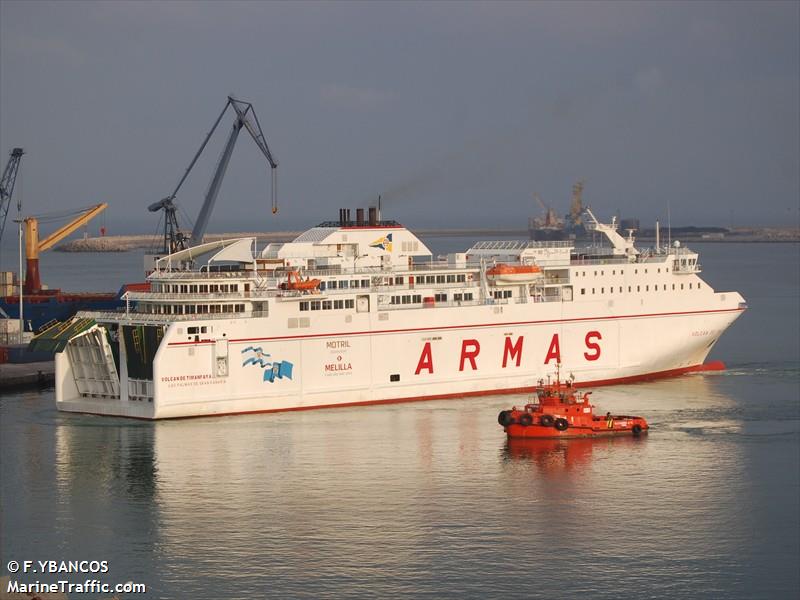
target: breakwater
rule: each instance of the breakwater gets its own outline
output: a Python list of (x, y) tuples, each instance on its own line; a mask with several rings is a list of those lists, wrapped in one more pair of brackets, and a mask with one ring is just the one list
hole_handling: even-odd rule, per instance
[[(159, 247), (160, 241), (151, 235), (120, 235), (118, 236), (90, 237), (69, 241), (56, 247), (55, 250), (65, 252), (123, 252), (131, 250)], [(528, 231), (520, 229), (497, 229), (471, 228), (469, 229), (420, 229), (415, 231), (423, 240), (426, 236), (449, 237), (465, 237), (486, 238), (487, 236), (528, 238)], [(276, 232), (246, 232), (207, 234), (204, 239), (208, 242), (224, 239), (232, 239), (244, 237), (256, 237), (261, 243), (272, 242), (288, 242), (300, 235), (302, 231), (280, 231)]]
[[(701, 233), (693, 234), (683, 232), (679, 235), (673, 235), (672, 239), (679, 239), (683, 242), (800, 242), (800, 227), (741, 227), (714, 234)], [(150, 235), (119, 235), (117, 236), (91, 237), (68, 241), (56, 247), (55, 250), (63, 252), (123, 252), (139, 249), (157, 248), (161, 241)], [(528, 239), (529, 233), (527, 229), (474, 228), (462, 229), (416, 229), (415, 231), (423, 240), (427, 237), (467, 237), (476, 239), (509, 238)], [(211, 234), (205, 236), (205, 242), (246, 237), (256, 237), (260, 243), (277, 242), (289, 242), (303, 232), (300, 231), (279, 231), (275, 232), (238, 232)], [(643, 243), (655, 241), (652, 232), (645, 232), (636, 238)], [(661, 230), (661, 243), (667, 242), (666, 228)]]

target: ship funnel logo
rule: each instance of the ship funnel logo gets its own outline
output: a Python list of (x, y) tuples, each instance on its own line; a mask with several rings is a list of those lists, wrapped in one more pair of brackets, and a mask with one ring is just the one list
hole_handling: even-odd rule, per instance
[(264, 370), (263, 375), (263, 381), (267, 381), (273, 383), (276, 378), (281, 379), (285, 378), (292, 380), (293, 363), (287, 361), (269, 361), (270, 355), (265, 353), (261, 347), (249, 346), (241, 351), (243, 359), (242, 367), (250, 365), (260, 367)]
[(388, 234), (383, 236), (372, 243), (368, 245), (374, 248), (378, 248), (384, 250), (388, 252), (392, 252), (392, 239), (393, 233)]

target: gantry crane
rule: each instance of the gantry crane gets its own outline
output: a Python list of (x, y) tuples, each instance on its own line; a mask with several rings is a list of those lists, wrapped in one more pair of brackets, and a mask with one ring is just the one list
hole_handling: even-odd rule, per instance
[[(278, 165), (269, 148), (252, 104), (235, 98), (229, 95), (225, 106), (201, 145), (172, 194), (148, 207), (151, 212), (165, 211), (165, 223), (163, 252), (170, 253), (184, 249), (189, 245), (197, 245), (201, 243), (236, 141), (241, 128), (245, 127), (266, 158), (271, 168), (271, 180), (272, 214), (278, 213), (277, 198), (277, 177), (276, 170)], [(178, 192), (200, 156), (229, 106), (233, 108), (236, 116), (225, 146), (218, 162), (192, 233), (191, 238), (181, 233), (177, 223), (175, 199)]]
[(38, 217), (28, 217), (22, 220), (25, 226), (26, 272), (24, 287), (25, 295), (37, 294), (41, 289), (41, 283), (39, 271), (39, 254), (48, 249), (79, 228), (87, 223), (107, 208), (108, 203), (101, 203), (85, 210), (77, 217), (39, 242), (38, 223)]
[[(0, 240), (2, 240), (3, 233), (12, 197), (21, 159), (24, 152), (23, 148), (13, 148), (6, 166), (0, 179)], [(21, 211), (21, 197), (18, 196), (17, 203), (17, 212)]]

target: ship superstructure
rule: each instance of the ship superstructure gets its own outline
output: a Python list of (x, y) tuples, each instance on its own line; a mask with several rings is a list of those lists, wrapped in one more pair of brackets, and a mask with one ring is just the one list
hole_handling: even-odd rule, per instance
[(319, 224), (288, 243), (257, 249), (254, 237), (210, 243), (172, 253), (158, 261), (147, 292), (128, 293), (125, 311), (81, 313), (82, 325), (60, 341), (56, 361), (56, 401), (60, 410), (156, 419), (405, 401), (530, 390), (558, 366), (583, 382), (595, 384), (662, 376), (700, 369), (713, 344), (746, 307), (738, 292), (717, 293), (701, 279), (698, 254), (678, 245), (642, 251), (610, 226), (591, 218), (590, 226), (608, 239), (606, 248), (579, 250), (570, 241), (478, 242), (466, 251), (436, 258), (418, 237), (397, 222), (381, 221), (373, 208), (367, 220), (360, 209), (354, 222), (343, 209), (338, 220)]

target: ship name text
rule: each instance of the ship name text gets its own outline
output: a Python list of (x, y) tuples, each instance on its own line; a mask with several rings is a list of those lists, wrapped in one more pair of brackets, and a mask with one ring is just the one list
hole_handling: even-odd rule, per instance
[[(478, 370), (478, 360), (481, 350), (480, 342), (476, 339), (464, 339), (461, 343), (461, 350), (459, 360), (459, 371), (472, 370)], [(504, 338), (504, 348), (502, 358), (502, 369), (511, 366), (520, 367), (522, 363), (522, 353), (525, 337), (520, 335), (515, 340), (510, 336)], [(591, 362), (599, 359), (601, 355), (601, 347), (599, 342), (603, 339), (601, 333), (597, 331), (588, 331), (584, 338), (585, 351), (583, 355), (584, 360)], [(415, 372), (415, 376), (425, 372), (434, 374), (434, 359), (432, 347), (430, 342), (425, 342), (420, 355)], [(543, 355), (543, 364), (558, 364), (562, 363), (561, 354), (561, 344), (559, 334), (557, 333), (552, 336), (547, 350)]]

